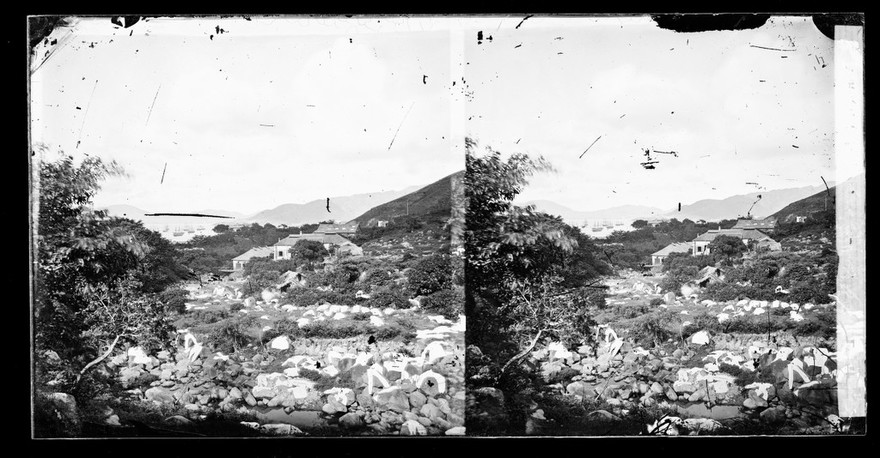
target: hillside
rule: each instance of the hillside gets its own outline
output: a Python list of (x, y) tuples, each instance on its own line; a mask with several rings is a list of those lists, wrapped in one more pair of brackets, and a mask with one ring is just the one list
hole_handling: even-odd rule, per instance
[(830, 193), (823, 190), (803, 199), (791, 203), (772, 215), (779, 223), (788, 223), (795, 222), (797, 216), (809, 216), (815, 213), (829, 210), (834, 212), (835, 202), (836, 187), (830, 187)]
[(326, 199), (319, 199), (300, 204), (296, 203), (283, 204), (277, 207), (259, 212), (251, 216), (236, 221), (236, 222), (280, 225), (285, 224), (290, 226), (314, 223), (331, 219), (338, 221), (348, 221), (365, 211), (416, 190), (419, 186), (413, 186), (402, 190), (368, 193), (346, 196), (330, 197), (330, 212), (328, 213)]
[(741, 217), (746, 215), (753, 203), (757, 200), (757, 196), (761, 194), (761, 199), (755, 204), (751, 211), (751, 215), (756, 218), (763, 218), (771, 215), (783, 209), (786, 205), (812, 195), (820, 191), (824, 192), (824, 186), (810, 186), (809, 187), (795, 188), (756, 192), (747, 194), (733, 196), (723, 199), (703, 199), (688, 205), (682, 205), (681, 211), (672, 211), (665, 214), (666, 217), (682, 220), (686, 218), (696, 221), (701, 219), (711, 221)]
[(463, 176), (464, 170), (440, 179), (434, 183), (391, 201), (375, 207), (352, 220), (363, 224), (374, 218), (380, 220), (391, 220), (395, 217), (406, 215), (418, 218), (425, 219), (432, 216), (441, 219), (447, 218), (451, 215), (452, 189), (453, 179), (459, 179)]

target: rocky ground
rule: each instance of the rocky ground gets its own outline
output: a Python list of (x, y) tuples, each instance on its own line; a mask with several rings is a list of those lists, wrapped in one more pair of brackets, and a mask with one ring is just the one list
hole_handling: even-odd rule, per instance
[[(610, 424), (607, 434), (616, 434), (613, 422), (623, 422), (636, 413), (645, 418), (645, 412), (654, 412), (638, 433), (671, 435), (736, 434), (824, 434), (838, 432), (845, 427), (837, 415), (836, 355), (832, 340), (775, 333), (768, 342), (767, 334), (714, 334), (692, 328), (683, 341), (677, 338), (646, 348), (637, 345), (624, 325), (628, 320), (623, 317), (605, 316), (599, 329), (597, 345), (568, 348), (557, 342), (549, 342), (532, 353), (527, 363), (538, 370), (546, 383), (544, 395), (590, 406), (590, 417)], [(719, 303), (669, 295), (656, 308), (672, 310), (680, 316), (679, 329), (691, 326), (688, 316), (706, 310), (720, 322), (735, 316), (764, 314), (781, 307), (791, 312), (787, 319), (795, 320), (830, 305), (788, 304), (783, 302), (747, 301)], [(609, 310), (625, 311), (628, 304), (646, 305), (644, 301), (663, 297), (657, 287), (660, 278), (630, 276), (609, 280)], [(560, 426), (547, 406), (538, 401), (532, 407), (526, 433), (554, 435)], [(503, 403), (503, 393), (483, 393), (484, 402)]]
[[(244, 419), (237, 424), (260, 435), (464, 435), (464, 316), (454, 323), (438, 315), (427, 315), (416, 307), (400, 310), (326, 304), (304, 307), (282, 304), (274, 297), (267, 301), (236, 299), (232, 285), (211, 285), (200, 288), (193, 284), (188, 309), (226, 308), (231, 301), (243, 302), (244, 308), (237, 313), (259, 316), (266, 332), (280, 319), (295, 321), (301, 327), (312, 321), (344, 321), (354, 315), (368, 315), (372, 326), (380, 328), (401, 314), (417, 325), (416, 338), (408, 342), (397, 340), (369, 342), (368, 336), (339, 339), (299, 339), (281, 335), (262, 345), (251, 344), (231, 354), (213, 350), (203, 337), (181, 329), (177, 351), (146, 354), (139, 346), (121, 350), (101, 364), (97, 370), (114, 376), (124, 390), (117, 399), (108, 400), (107, 405), (138, 405), (168, 414), (157, 428), (189, 427), (217, 416)], [(109, 407), (101, 413), (103, 426), (123, 428), (131, 426), (124, 415)]]

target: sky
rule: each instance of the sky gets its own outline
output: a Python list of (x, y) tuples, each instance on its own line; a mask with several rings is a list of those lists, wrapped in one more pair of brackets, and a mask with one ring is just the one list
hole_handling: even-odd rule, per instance
[[(129, 176), (109, 178), (94, 199), (95, 206), (130, 204), (147, 211), (178, 212), (218, 209), (249, 214), (286, 203), (302, 203), (326, 197), (402, 189), (415, 185), (426, 185), (464, 168), (462, 100), (453, 94), (452, 77), (461, 68), (461, 55), (452, 52), (450, 28), (440, 19), (406, 20), (402, 18), (315, 19), (292, 17), (270, 18), (154, 18), (123, 28), (113, 24), (109, 17), (75, 19), (74, 26), (55, 30), (49, 38), (58, 40), (55, 46), (40, 46), (31, 69), (31, 144), (45, 146), (45, 161), (64, 153), (81, 160), (86, 154), (120, 162)], [(53, 50), (44, 63), (45, 50)]]
[[(602, 18), (534, 18), (524, 21), (518, 29), (507, 24), (483, 29), (482, 44), (470, 32), (465, 43), (467, 89), (474, 95), (468, 98), (468, 133), (482, 148), (489, 147), (506, 154), (517, 152), (544, 156), (558, 171), (536, 175), (518, 202), (545, 199), (582, 211), (625, 205), (646, 205), (667, 209), (705, 199), (719, 199), (755, 191), (823, 185), (820, 176), (833, 183), (835, 176), (834, 41), (821, 34), (809, 18), (773, 17), (763, 26), (753, 30), (680, 33), (660, 28), (646, 17)], [(679, 154), (652, 154), (655, 170), (644, 169), (644, 148)]]
[[(286, 203), (425, 185), (464, 168), (463, 137), (507, 154), (519, 152), (546, 157), (558, 171), (535, 176), (518, 201), (548, 199), (576, 210), (595, 210), (621, 205), (648, 205), (670, 210), (677, 204), (766, 190), (822, 185), (821, 175), (832, 184), (861, 171), (858, 166), (835, 170), (835, 118), (840, 125), (842, 103), (835, 104), (835, 42), (818, 32), (810, 18), (775, 17), (753, 30), (682, 33), (661, 29), (647, 17), (486, 17), (226, 18), (152, 18), (122, 29), (107, 17), (75, 19), (73, 27), (53, 31), (54, 46), (39, 45), (31, 79), (31, 137), (34, 145), (45, 145), (47, 154), (91, 155), (120, 162), (130, 176), (108, 179), (95, 199), (95, 205), (130, 204), (147, 211), (179, 212), (218, 209), (250, 214)], [(673, 154), (652, 153), (655, 169), (643, 169), (644, 148)]]

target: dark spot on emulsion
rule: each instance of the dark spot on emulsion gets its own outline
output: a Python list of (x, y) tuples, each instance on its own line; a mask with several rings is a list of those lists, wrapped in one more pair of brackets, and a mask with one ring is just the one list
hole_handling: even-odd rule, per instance
[(652, 15), (652, 20), (661, 28), (685, 33), (721, 30), (742, 30), (759, 28), (765, 24), (770, 17), (768, 14), (663, 14), (661, 15)]

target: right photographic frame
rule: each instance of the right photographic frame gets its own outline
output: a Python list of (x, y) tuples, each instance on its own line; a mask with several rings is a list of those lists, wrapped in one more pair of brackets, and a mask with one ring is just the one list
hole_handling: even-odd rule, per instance
[(463, 243), (465, 271), (467, 434), (471, 436), (722, 436), (863, 435), (866, 429), (864, 15), (743, 14), (693, 15), (647, 15), (482, 17), (466, 19), (461, 43), (466, 122)]

